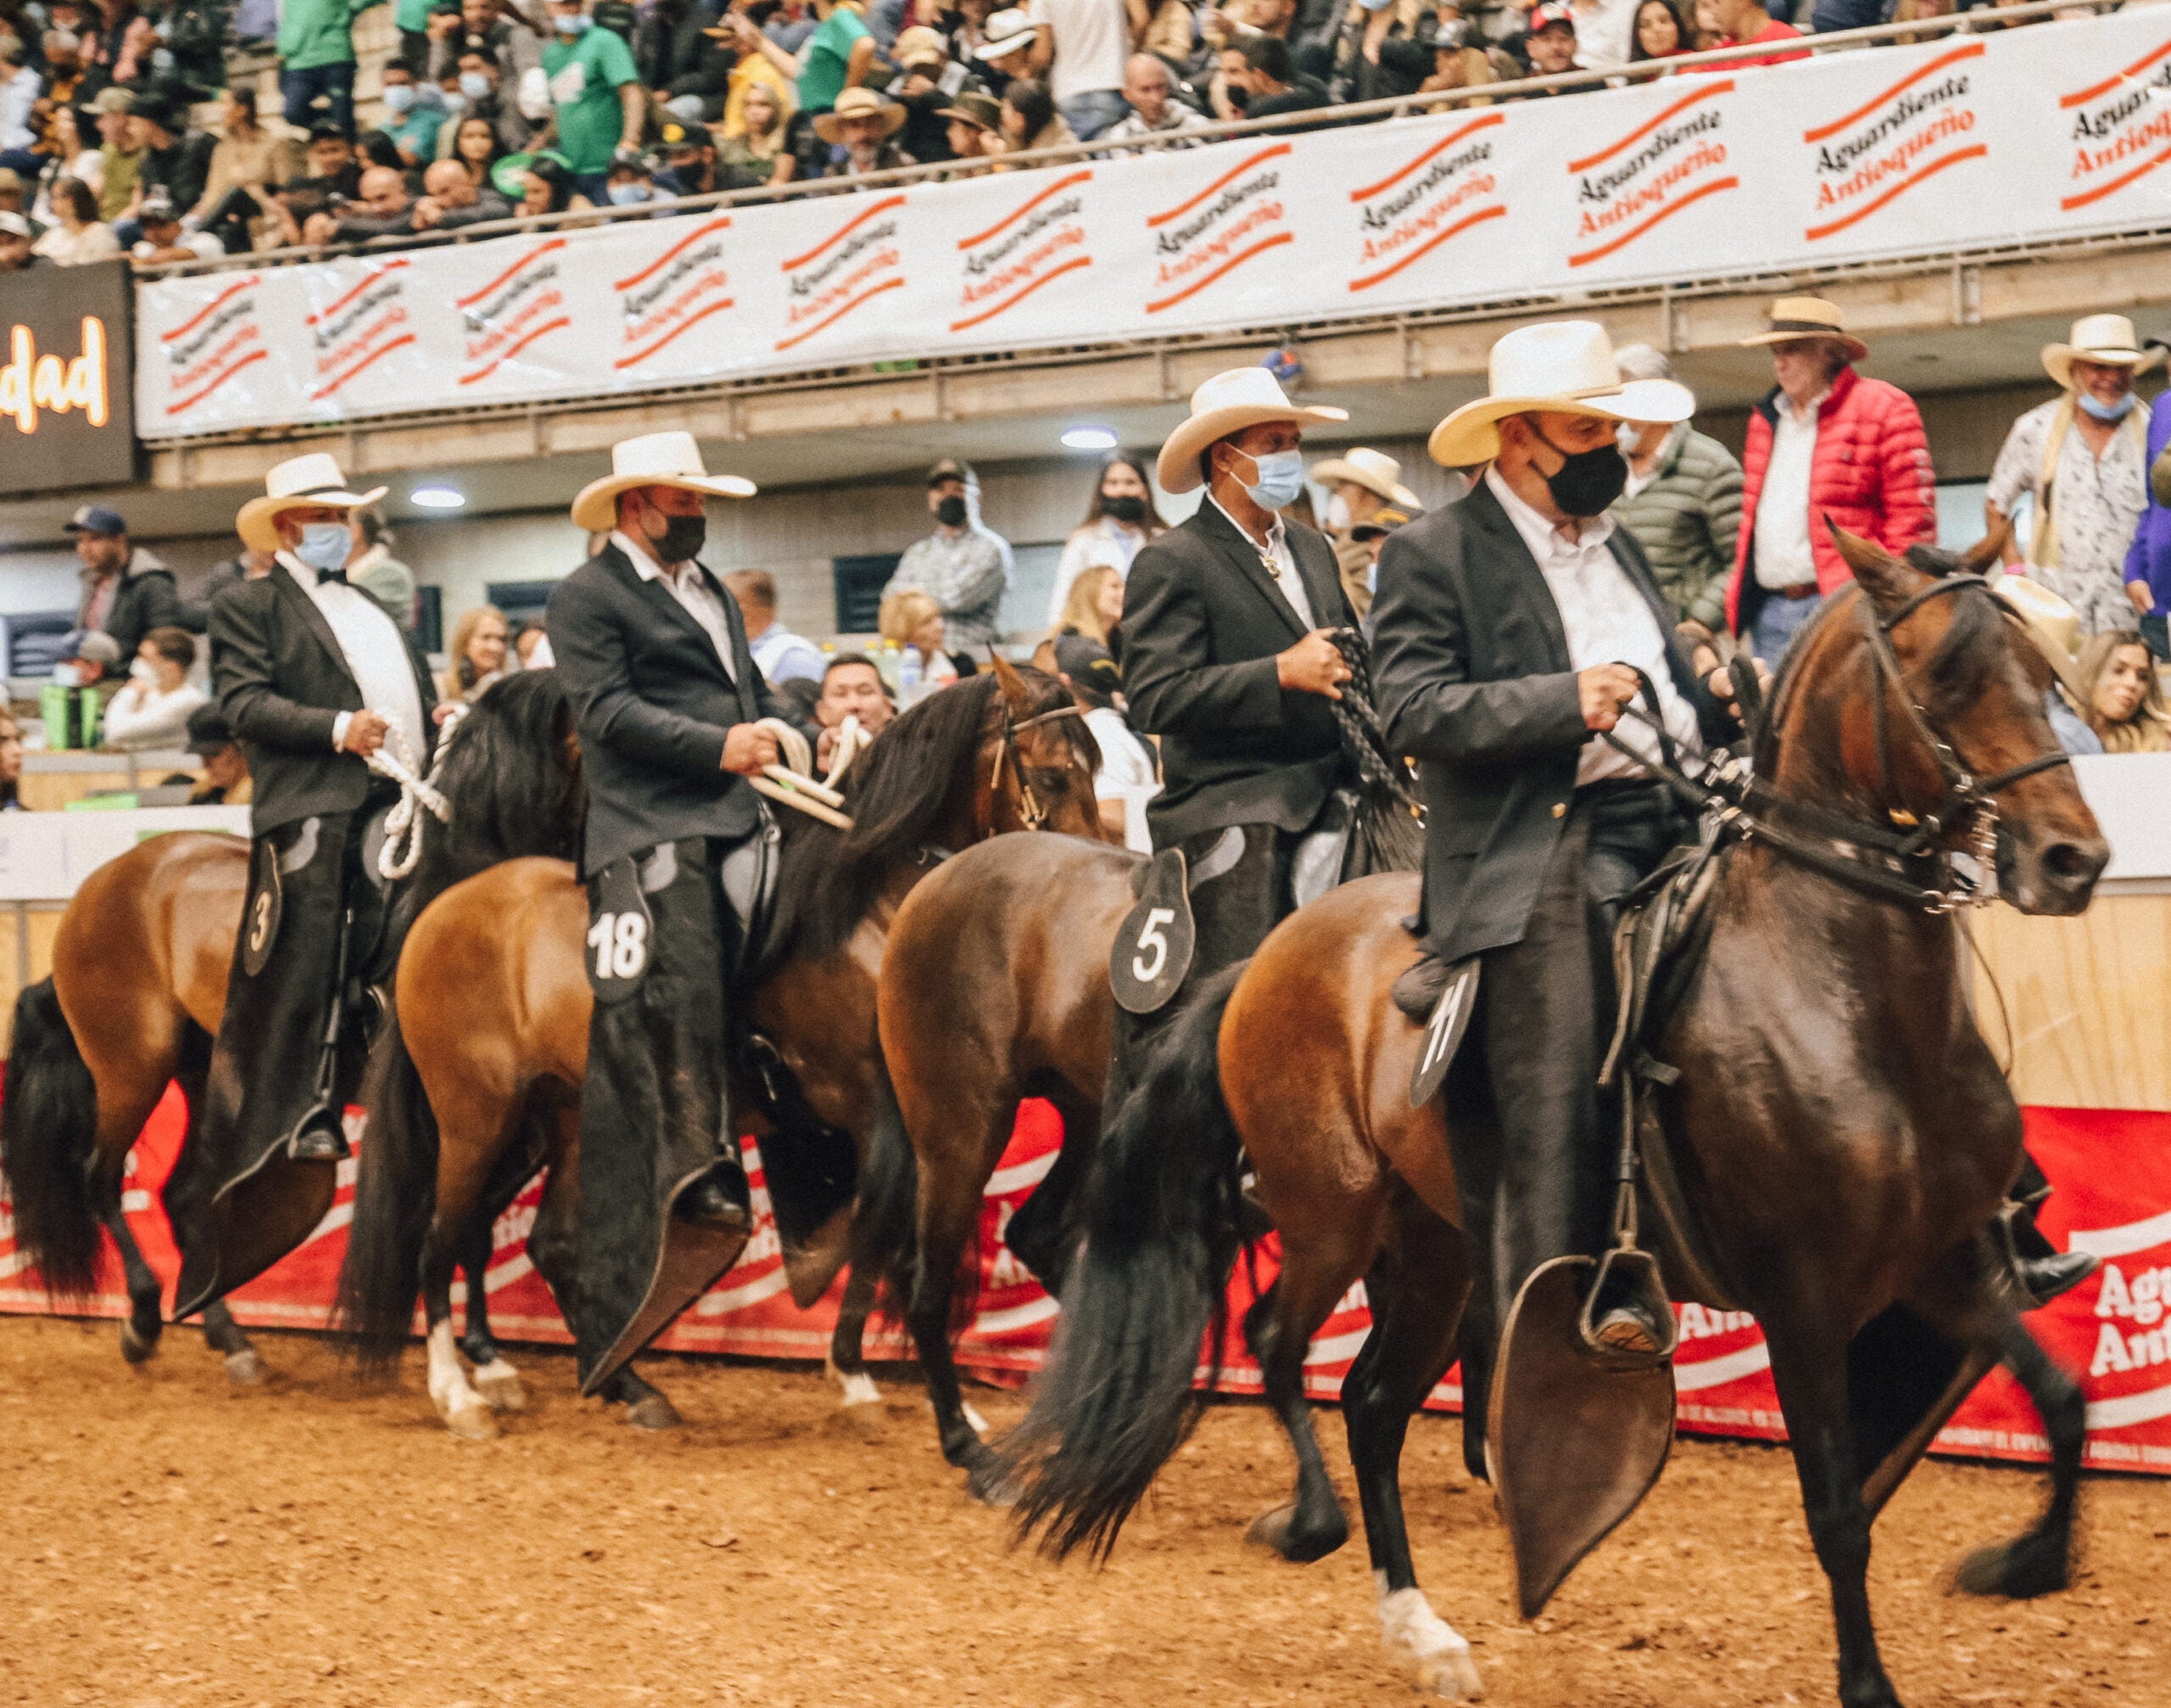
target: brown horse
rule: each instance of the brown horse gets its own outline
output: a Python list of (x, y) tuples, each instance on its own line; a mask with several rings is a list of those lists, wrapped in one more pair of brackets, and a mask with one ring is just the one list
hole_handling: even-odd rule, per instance
[[(574, 1253), (580, 1086), (585, 1070), (592, 998), (583, 962), (587, 895), (571, 866), (554, 860), (511, 862), (453, 889), (423, 913), (408, 939), (398, 977), (398, 1026), (382, 1052), (343, 1287), (343, 1316), (380, 1360), (398, 1355), (421, 1292), (428, 1327), (432, 1400), (455, 1433), (487, 1437), (505, 1393), (470, 1386), (450, 1336), (449, 1275), (459, 1231), (500, 1208), (539, 1167), (549, 1172), (527, 1249), (570, 1323), (581, 1311)], [(874, 991), (889, 923), (907, 893), (957, 848), (1012, 830), (1041, 828), (1097, 836), (1094, 743), (1059, 682), (998, 661), (994, 672), (928, 697), (882, 734), (844, 779), (853, 830), (842, 834), (787, 811), (779, 917), (754, 987), (751, 1019), (786, 1070), (761, 1089), (734, 1084), (733, 1108), (766, 1113), (772, 1136), (763, 1155), (781, 1220), (791, 1207), (777, 1184), (827, 1129), (857, 1150), (858, 1200), (849, 1247), (794, 1282), (798, 1297), (821, 1291), (847, 1257), (854, 1270), (839, 1335), (840, 1375), (866, 1381), (857, 1360), (860, 1329), (881, 1272), (901, 1257), (912, 1182), (875, 1038)], [(678, 1419), (664, 1397), (626, 1368), (601, 1387), (644, 1426), (667, 1426)]]
[[(247, 891), (249, 845), (239, 837), (189, 831), (152, 839), (91, 874), (69, 904), (54, 937), (53, 974), (19, 997), (0, 1116), (0, 1161), (11, 1183), (19, 1240), (56, 1299), (81, 1298), (93, 1290), (102, 1263), (101, 1225), (119, 1246), (132, 1310), (120, 1330), (123, 1356), (134, 1364), (153, 1355), (163, 1326), (160, 1280), (144, 1260), (120, 1211), (120, 1186), (126, 1155), (170, 1083), (181, 1084), (190, 1121), (163, 1201), (182, 1250), (199, 1236), (213, 1187), (193, 1167), (193, 1141)], [(453, 826), (426, 829), (422, 856), (399, 897), (410, 907), (498, 858), (569, 849), (578, 834), (578, 798), (568, 797), (553, 750), (564, 748), (570, 729), (561, 695), (546, 676), (513, 678), (485, 695), (449, 740), (438, 784), (456, 807)], [(206, 1338), (238, 1383), (262, 1380), (262, 1360), (220, 1301), (203, 1311)], [(462, 1248), (471, 1287), (479, 1299), (489, 1230), (485, 1223)], [(472, 1354), (487, 1363), (490, 1342), (485, 1316), (470, 1317)]]
[[(1973, 1592), (2038, 1595), (2066, 1583), (2085, 1408), (2020, 1322), (1988, 1224), (2021, 1164), (2019, 1109), (1974, 1023), (1961, 934), (1928, 885), (1908, 903), (1884, 868), (1850, 863), (1832, 839), (1803, 858), (1755, 834), (1722, 854), (1702, 963), (1649, 1044), (1681, 1076), (1658, 1106), (1703, 1255), (1762, 1326), (1839, 1635), (1839, 1697), (1850, 1708), (1895, 1708), (1878, 1653), (1865, 1587), (1871, 1521), (1978, 1376), (2002, 1359), (2036, 1400), (2052, 1446), (2051, 1502), (2025, 1536), (1971, 1556), (1960, 1578)], [(1109, 1120), (1092, 1186), (1089, 1240), (1064, 1298), (1064, 1333), (1003, 1467), (1025, 1479), (1022, 1523), (1049, 1525), (1051, 1548), (1107, 1547), (1185, 1431), (1200, 1337), (1215, 1320), (1236, 1248), (1236, 1175), (1247, 1164), (1282, 1241), (1281, 1277), (1245, 1326), (1299, 1461), (1296, 1499), (1254, 1527), (1292, 1559), (1317, 1558), (1347, 1536), (1300, 1393), (1303, 1351), (1340, 1295), (1363, 1278), (1375, 1323), (1344, 1384), (1343, 1404), (1389, 1651), (1443, 1694), (1476, 1694), (1467, 1648), (1415, 1587), (1396, 1473), (1408, 1419), (1454, 1359), (1482, 1214), (1487, 1135), (1476, 1087), (1451, 1073), (1444, 1097), (1413, 1111), (1406, 1096), (1424, 1035), (1394, 1008), (1390, 987), (1409, 964), (1416, 881), (1395, 875), (1350, 885), (1286, 921), (1225, 993), (1223, 1015), (1198, 1014), (1191, 1083), (1146, 1087)], [(2047, 674), (2034, 648), (1972, 576), (1940, 582), (1859, 540), (1842, 540), (1857, 586), (1837, 595), (1788, 657), (1755, 749), (1762, 823), (1813, 812), (1869, 827), (1942, 817), (1945, 849), (1994, 847), (2000, 889), (2023, 911), (2061, 915), (2084, 907), (2107, 851), (2068, 770), (2039, 767), (2057, 751), (2042, 711)], [(1482, 1436), (1489, 1322), (1465, 1333), (1466, 1454)], [(1670, 1274), (1689, 1270), (1662, 1243)]]

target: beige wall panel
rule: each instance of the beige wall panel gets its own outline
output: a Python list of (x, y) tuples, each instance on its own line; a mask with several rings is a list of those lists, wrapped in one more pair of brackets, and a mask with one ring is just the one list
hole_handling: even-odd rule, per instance
[[(2012, 1029), (2014, 1089), (2023, 1104), (2171, 1111), (2171, 896), (2100, 896), (2085, 913), (2073, 919), (2030, 918), (2003, 906), (1984, 910), (1973, 927), (1988, 967), (2001, 986)], [(1997, 999), (1987, 976), (1978, 974), (1978, 1011), (1985, 1035), (1995, 1049), (2002, 1047)]]

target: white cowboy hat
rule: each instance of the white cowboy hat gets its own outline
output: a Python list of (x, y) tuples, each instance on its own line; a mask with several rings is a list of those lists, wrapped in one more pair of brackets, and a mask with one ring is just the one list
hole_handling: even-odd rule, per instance
[(574, 524), (589, 531), (610, 530), (617, 526), (616, 499), (622, 492), (644, 486), (663, 486), (695, 492), (708, 496), (751, 497), (757, 489), (753, 483), (737, 476), (709, 476), (692, 433), (669, 430), (620, 442), (612, 447), (613, 474), (583, 488), (570, 509)]
[(1412, 491), (1399, 483), (1400, 464), (1397, 460), (1373, 449), (1359, 447), (1314, 465), (1308, 472), (1309, 479), (1322, 485), (1337, 481), (1354, 483), (1387, 501), (1413, 511), (1421, 507), (1421, 502)]
[(267, 473), (265, 495), (248, 500), (237, 513), (236, 530), (244, 544), (256, 550), (276, 551), (281, 548), (275, 519), (281, 512), (296, 508), (321, 507), (349, 510), (371, 505), (384, 496), (388, 488), (382, 485), (360, 494), (350, 490), (335, 458), (327, 453), (310, 453), (276, 464)]
[(1639, 423), (1673, 423), (1688, 419), (1694, 411), (1694, 398), (1687, 388), (1670, 380), (1623, 381), (1617, 371), (1609, 337), (1601, 325), (1587, 321), (1567, 321), (1520, 327), (1497, 340), (1490, 354), (1487, 394), (1454, 411), (1435, 427), (1427, 444), (1430, 455), (1443, 466), (1463, 467), (1489, 460), (1499, 453), (1497, 422), (1506, 416), (1541, 410)]
[(1846, 349), (1849, 361), (1860, 361), (1867, 355), (1867, 344), (1845, 329), (1844, 312), (1828, 299), (1805, 296), (1778, 298), (1767, 312), (1768, 331), (1738, 341), (1742, 347), (1769, 345), (1808, 338), (1830, 338), (1840, 343)]
[(2130, 367), (2135, 374), (2151, 369), (2163, 357), (2162, 349), (2144, 349), (2138, 340), (2131, 321), (2126, 316), (2108, 313), (2086, 315), (2073, 322), (2069, 342), (2045, 345), (2041, 353), (2045, 369), (2062, 389), (2073, 389), (2069, 369), (2076, 359), (2107, 366)]
[(2069, 602), (2042, 583), (2022, 575), (2006, 572), (1995, 578), (1992, 590), (2018, 616), (2066, 688), (2077, 694), (2077, 656), (2083, 636), (2079, 615)]
[(873, 116), (882, 120), (884, 137), (892, 134), (906, 123), (907, 111), (901, 103), (890, 102), (872, 89), (854, 87), (840, 91), (832, 110), (815, 115), (811, 124), (823, 141), (834, 144), (844, 142), (844, 124), (851, 119)]
[(983, 27), (984, 42), (973, 56), (984, 62), (996, 62), (1031, 44), (1035, 29), (1027, 12), (1020, 7), (999, 10), (989, 15)]
[(1348, 420), (1348, 411), (1336, 407), (1298, 405), (1290, 403), (1274, 375), (1264, 367), (1254, 366), (1224, 371), (1203, 382), (1192, 394), (1190, 417), (1180, 425), (1162, 447), (1157, 463), (1157, 479), (1164, 491), (1175, 494), (1200, 486), (1199, 455), (1214, 443), (1250, 427), (1271, 422), (1342, 422)]

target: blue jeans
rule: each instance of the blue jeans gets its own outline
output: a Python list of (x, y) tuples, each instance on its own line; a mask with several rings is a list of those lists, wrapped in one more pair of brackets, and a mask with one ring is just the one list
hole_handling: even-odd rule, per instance
[(1788, 599), (1766, 592), (1755, 613), (1750, 636), (1753, 654), (1776, 667), (1796, 634), (1818, 612), (1823, 600), (1818, 597)]
[(282, 69), (279, 75), (285, 122), (305, 132), (318, 120), (312, 105), (319, 97), (328, 98), (328, 109), (323, 117), (338, 125), (350, 139), (354, 135), (353, 92), (357, 67), (353, 60), (299, 70)]
[(1060, 112), (1080, 142), (1091, 141), (1120, 120), (1131, 109), (1123, 97), (1117, 90), (1091, 90), (1075, 95), (1060, 103)]

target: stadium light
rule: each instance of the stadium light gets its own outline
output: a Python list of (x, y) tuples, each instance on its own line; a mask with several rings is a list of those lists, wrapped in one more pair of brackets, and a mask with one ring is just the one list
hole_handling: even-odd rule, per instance
[(1113, 430), (1100, 426), (1080, 426), (1067, 429), (1061, 436), (1061, 443), (1068, 449), (1080, 451), (1103, 451), (1114, 449), (1119, 444), (1119, 437)]
[(464, 507), (466, 500), (463, 494), (452, 488), (438, 485), (416, 488), (410, 494), (410, 502), (421, 508), (438, 510), (452, 510)]

